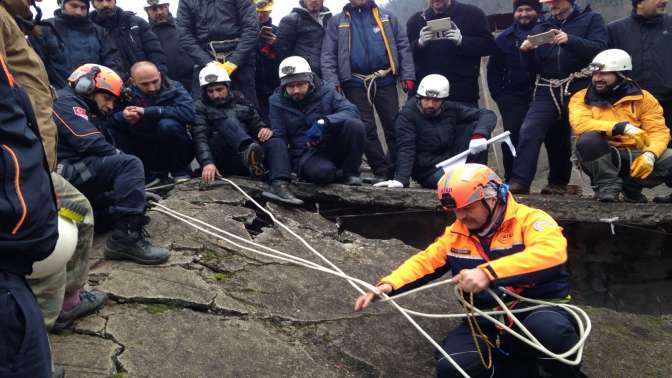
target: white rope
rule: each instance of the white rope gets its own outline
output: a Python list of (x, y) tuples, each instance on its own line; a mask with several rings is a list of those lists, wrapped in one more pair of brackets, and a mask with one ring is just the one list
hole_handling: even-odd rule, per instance
[[(586, 313), (576, 306), (525, 298), (503, 288), (499, 289), (517, 300), (531, 303), (535, 306), (512, 310), (490, 289), (486, 290), (500, 306), (501, 311), (483, 311), (474, 306), (459, 295), (458, 300), (467, 308), (471, 309), (476, 316), (481, 316), (497, 325), (518, 339), (551, 358), (576, 367), (581, 361), (583, 348), (592, 328), (590, 319)], [(234, 182), (227, 179), (221, 179), (234, 187), (263, 212), (269, 216), (273, 222), (281, 227), (297, 239), (309, 250), (333, 268), (328, 268), (308, 260), (270, 248), (216, 227), (197, 219), (178, 212), (156, 202), (151, 203), (157, 207), (153, 210), (164, 214), (216, 238), (224, 241), (240, 249), (301, 266), (345, 279), (361, 294), (365, 294), (364, 288), (373, 292), (382, 297), (381, 302), (390, 302), (456, 369), (463, 377), (470, 377), (443, 349), (410, 315), (431, 318), (465, 318), (468, 314), (430, 314), (409, 310), (399, 305), (395, 300), (413, 294), (439, 286), (453, 284), (450, 279), (437, 282), (391, 297), (381, 292), (374, 286), (363, 280), (347, 275), (327, 258), (316, 250), (299, 235), (281, 222), (268, 210), (261, 205)], [(513, 314), (532, 311), (544, 307), (560, 307), (573, 316), (579, 329), (579, 341), (569, 350), (560, 354), (554, 353), (541, 344)], [(525, 335), (525, 337), (493, 317), (499, 315), (507, 315)], [(575, 353), (576, 357), (570, 360), (566, 358)], [(244, 246), (241, 242), (253, 247)], [(455, 287), (456, 293), (459, 288)]]

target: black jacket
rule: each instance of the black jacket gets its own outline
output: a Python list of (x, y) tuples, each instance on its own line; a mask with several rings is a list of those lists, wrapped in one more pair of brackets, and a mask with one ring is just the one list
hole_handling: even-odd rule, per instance
[(610, 47), (622, 49), (628, 52), (633, 60), (633, 70), (630, 76), (635, 80), (645, 89), (649, 91), (660, 101), (668, 102), (672, 100), (672, 15), (667, 14), (648, 19), (633, 14), (632, 16), (610, 23), (607, 28), (609, 33)]
[[(440, 74), (448, 78), (451, 84), (451, 93), (449, 100), (455, 101), (476, 102), (479, 98), (479, 86), (478, 81), (481, 57), (490, 55), (496, 52), (496, 46), (485, 14), (479, 7), (454, 1), (445, 14), (437, 14), (430, 8), (414, 15), (407, 21), (407, 31), (413, 54), (416, 72), (416, 77), (420, 80), (430, 74)], [(420, 30), (427, 25), (427, 20), (440, 19), (441, 18), (450, 17), (460, 30), (463, 37), (461, 45), (457, 46), (452, 42), (447, 40), (434, 40), (421, 48), (418, 43)]]
[(473, 134), (489, 136), (497, 124), (497, 117), (492, 111), (468, 107), (451, 101), (446, 101), (441, 112), (438, 116), (431, 118), (426, 117), (420, 109), (418, 98), (410, 98), (397, 116), (395, 123), (395, 132), (397, 143), (397, 167), (394, 179), (408, 186), (410, 177), (421, 180), (434, 173), (437, 169), (435, 165), (453, 156), (466, 150), (468, 146), (461, 146), (456, 144), (456, 140), (464, 140), (460, 136), (474, 123)]
[(213, 141), (217, 134), (216, 123), (231, 118), (235, 118), (242, 124), (249, 135), (256, 140), (258, 134), (261, 129), (267, 127), (262, 120), (256, 109), (245, 101), (242, 96), (234, 92), (225, 104), (214, 104), (206, 99), (201, 99), (196, 102), (196, 117), (192, 126), (191, 132), (196, 151), (196, 157), (200, 165), (203, 166), (210, 164), (215, 164), (215, 157), (211, 149), (209, 141)]
[[(561, 21), (550, 15), (533, 28), (531, 35), (542, 33), (552, 29), (560, 29), (569, 35), (568, 43), (561, 45), (545, 44), (524, 55), (528, 68), (532, 74), (538, 74), (547, 79), (563, 79), (574, 73), (588, 67), (596, 55), (608, 47), (608, 36), (605, 23), (601, 15), (593, 12), (588, 8), (583, 10), (576, 6), (573, 12), (566, 20)], [(590, 79), (574, 80), (569, 89), (572, 94), (586, 87)]]
[(3, 57), (0, 55), (0, 197), (0, 272), (9, 272), (22, 276), (31, 274), (33, 262), (45, 259), (53, 250), (58, 237), (56, 207), (56, 200), (37, 124), (28, 96), (14, 81), (6, 69)]
[(157, 36), (164, 52), (167, 58), (168, 77), (181, 83), (185, 89), (192, 90), (193, 70), (194, 65), (192, 60), (180, 44), (180, 32), (176, 25), (175, 20), (171, 17), (168, 23), (161, 24), (157, 24), (150, 22), (152, 30)]
[(137, 62), (142, 61), (149, 61), (155, 64), (161, 72), (167, 72), (167, 60), (159, 40), (152, 30), (148, 22), (137, 16), (132, 12), (127, 12), (117, 6), (114, 15), (109, 18), (103, 19), (94, 11), (90, 16), (93, 21), (107, 30), (119, 49), (122, 60), (123, 69), (122, 76), (128, 77), (132, 65)]
[(208, 42), (213, 41), (220, 41), (240, 38), (238, 45), (229, 60), (238, 66), (247, 63), (253, 64), (259, 29), (258, 21), (255, 7), (252, 1), (248, 0), (180, 0), (177, 15), (177, 24), (181, 31), (181, 44), (196, 64), (202, 67), (214, 59), (208, 51)]
[[(267, 104), (268, 100), (280, 83), (279, 74), (279, 65), (281, 60), (274, 45), (265, 44), (259, 37), (257, 56), (256, 60), (255, 85), (258, 99), (260, 104)], [(272, 20), (269, 19), (267, 23), (261, 26), (271, 27), (273, 33), (277, 36), (279, 28), (272, 24)]]
[(321, 77), (321, 62), (322, 42), (328, 22), (332, 15), (328, 8), (323, 7), (319, 16), (322, 21), (322, 25), (310, 15), (306, 9), (302, 8), (294, 8), (290, 14), (286, 16), (280, 21), (278, 35), (278, 40), (276, 47), (280, 55), (281, 60), (290, 56), (300, 56), (306, 59), (309, 63), (313, 72)]
[(85, 17), (74, 17), (66, 15), (59, 9), (54, 12), (54, 18), (39, 22), (41, 32), (38, 36), (33, 32), (29, 39), (31, 44), (42, 59), (46, 67), (50, 82), (55, 88), (59, 89), (67, 86), (67, 79), (76, 68), (87, 63), (101, 64), (121, 73), (123, 68), (117, 45), (104, 29)]
[(117, 154), (116, 148), (106, 139), (104, 131), (99, 127), (102, 117), (93, 110), (97, 108), (92, 101), (77, 95), (69, 86), (59, 90), (57, 99), (54, 103), (54, 120), (58, 130), (58, 148), (57, 152), (59, 164), (71, 163), (92, 157), (103, 157)]

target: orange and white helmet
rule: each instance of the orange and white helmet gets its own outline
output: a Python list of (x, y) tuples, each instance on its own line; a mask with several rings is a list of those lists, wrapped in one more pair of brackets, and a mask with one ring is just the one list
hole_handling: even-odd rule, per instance
[(105, 66), (94, 64), (84, 64), (76, 69), (69, 77), (68, 81), (78, 95), (90, 95), (97, 91), (103, 91), (111, 94), (117, 97), (121, 96), (123, 84), (121, 77), (113, 70)]
[(439, 200), (445, 209), (452, 210), (463, 208), (475, 202), (489, 198), (497, 197), (499, 193), (499, 189), (503, 184), (501, 178), (491, 169), (485, 165), (477, 164), (466, 164), (444, 175), (440, 180), (437, 186), (437, 192)]

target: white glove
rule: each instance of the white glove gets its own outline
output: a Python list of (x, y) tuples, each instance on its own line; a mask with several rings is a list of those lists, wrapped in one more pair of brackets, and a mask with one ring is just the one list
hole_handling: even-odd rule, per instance
[(472, 139), (469, 144), (469, 148), (470, 154), (474, 155), (482, 152), (487, 150), (488, 148), (487, 140), (484, 138), (478, 138), (476, 139)]
[(629, 135), (634, 135), (632, 136), (639, 134), (644, 133), (644, 131), (638, 127), (632, 124), (628, 123), (627, 123), (624, 130), (624, 134)]
[(394, 180), (390, 180), (382, 182), (375, 184), (374, 183), (374, 187), (396, 188), (403, 188), (404, 186), (401, 182)]
[(434, 36), (434, 34), (430, 26), (424, 26), (420, 31), (418, 43), (420, 47), (424, 47), (429, 41), (433, 40)]
[(461, 45), (463, 37), (461, 32), (459, 28), (453, 23), (453, 29), (450, 30), (446, 32), (445, 36), (443, 38), (451, 41), (457, 46)]

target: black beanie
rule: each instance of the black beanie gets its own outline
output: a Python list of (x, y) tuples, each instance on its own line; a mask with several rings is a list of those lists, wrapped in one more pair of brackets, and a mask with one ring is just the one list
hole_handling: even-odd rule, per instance
[(520, 6), (525, 6), (523, 5), (529, 6), (534, 9), (537, 13), (541, 13), (542, 9), (542, 6), (539, 0), (514, 0), (513, 3), (513, 9), (514, 13)]
[[(61, 7), (61, 8), (70, 0), (58, 0), (57, 2)], [(84, 2), (88, 9), (89, 7), (90, 9), (90, 0), (79, 0), (83, 2)]]

